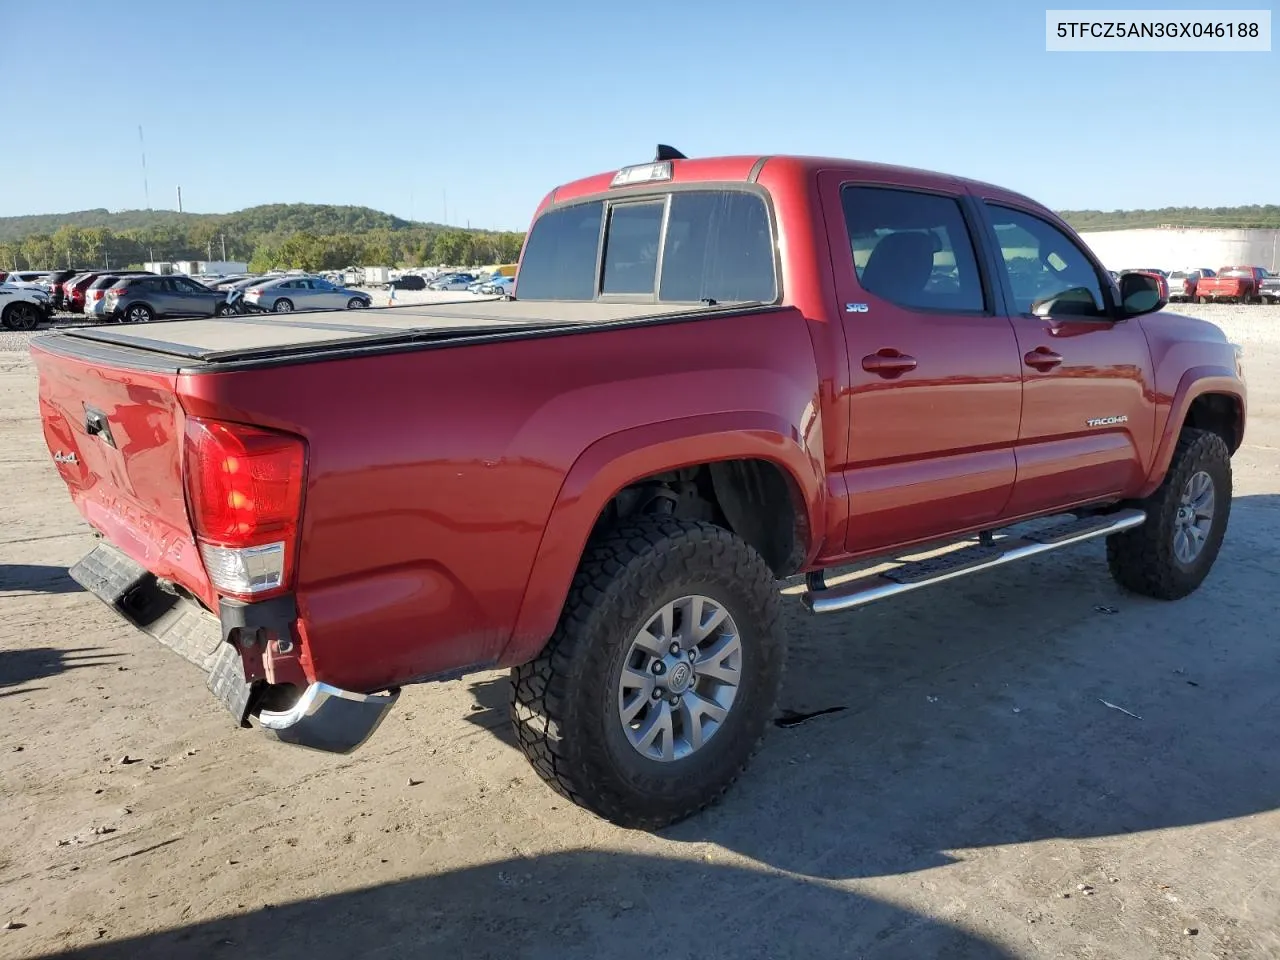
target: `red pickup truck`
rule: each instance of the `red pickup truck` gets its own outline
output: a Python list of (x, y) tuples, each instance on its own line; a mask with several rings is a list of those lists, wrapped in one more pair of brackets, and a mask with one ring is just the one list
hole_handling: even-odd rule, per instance
[[(664, 146), (653, 161), (558, 186), (539, 205), (522, 254), (514, 297), (382, 309), (68, 329), (33, 340), (45, 440), (75, 503), (103, 539), (71, 574), (141, 629), (198, 665), (241, 727), (255, 721), (289, 743), (346, 752), (369, 737), (405, 685), (512, 667), (512, 718), (524, 753), (553, 789), (617, 824), (656, 828), (716, 801), (749, 761), (773, 708), (785, 659), (778, 579), (803, 573), (813, 613), (835, 612), (1102, 537), (1111, 574), (1125, 588), (1154, 598), (1179, 599), (1202, 583), (1220, 549), (1231, 505), (1231, 457), (1242, 441), (1247, 404), (1238, 351), (1215, 325), (1168, 313), (1156, 278), (1135, 273), (1115, 281), (1067, 225), (1033, 200), (991, 185), (923, 171), (834, 159), (770, 156), (689, 159)], [(855, 560), (929, 551), (957, 549), (836, 582), (825, 571)]]
[(1263, 303), (1262, 283), (1270, 276), (1265, 268), (1254, 266), (1221, 267), (1216, 276), (1201, 278), (1196, 288), (1196, 300), (1200, 303), (1208, 303), (1218, 301), (1241, 303)]

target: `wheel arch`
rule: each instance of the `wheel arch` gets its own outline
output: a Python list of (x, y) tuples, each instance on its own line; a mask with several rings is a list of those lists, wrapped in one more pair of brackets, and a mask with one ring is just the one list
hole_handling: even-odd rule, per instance
[(826, 496), (821, 465), (799, 442), (792, 427), (776, 415), (765, 412), (741, 412), (685, 418), (631, 428), (598, 440), (581, 453), (567, 474), (551, 511), (532, 567), (511, 638), (499, 661), (502, 666), (521, 663), (535, 657), (555, 628), (581, 558), (590, 538), (609, 526), (610, 512), (627, 495), (652, 489), (655, 496), (669, 499), (690, 484), (713, 495), (720, 523), (757, 548), (779, 576), (799, 569), (819, 550)]
[(1189, 426), (1212, 431), (1222, 437), (1230, 453), (1234, 454), (1243, 441), (1246, 418), (1247, 398), (1244, 386), (1235, 372), (1218, 366), (1202, 366), (1188, 369), (1181, 378), (1170, 407), (1170, 412), (1161, 434), (1151, 470), (1140, 496), (1148, 496), (1158, 488), (1170, 466), (1179, 436), (1183, 428)]

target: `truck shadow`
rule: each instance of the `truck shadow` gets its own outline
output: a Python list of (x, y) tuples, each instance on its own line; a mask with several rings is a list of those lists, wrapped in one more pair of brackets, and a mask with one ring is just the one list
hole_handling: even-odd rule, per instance
[[(1215, 822), (1271, 810), (1280, 804), (1280, 757), (1274, 749), (1280, 702), (1271, 681), (1280, 665), (1273, 620), (1274, 581), (1280, 569), (1280, 496), (1236, 497), (1227, 541), (1213, 573), (1197, 593), (1171, 604), (1120, 592), (1107, 573), (1102, 543), (1091, 544), (928, 589), (856, 612), (814, 618), (791, 596), (785, 606), (791, 654), (777, 720), (756, 760), (721, 805), (663, 832), (671, 841), (712, 841), (781, 870), (821, 878), (871, 877), (923, 870), (955, 861), (947, 851), (1061, 838), (1088, 838)], [(480, 708), (469, 718), (508, 741), (505, 677), (473, 686)]]
[(0, 650), (0, 697), (11, 696), (42, 688), (7, 689), (63, 673), (69, 670), (108, 665), (123, 654), (98, 652), (100, 648), (74, 648), (65, 650), (49, 647)]
[(683, 958), (749, 960), (768, 957), (951, 958), (958, 960), (1010, 960), (1014, 955), (967, 931), (834, 886), (747, 868), (614, 852), (576, 850), (530, 858), (505, 860), (447, 873), (382, 883), (368, 888), (271, 907), (231, 917), (44, 956), (90, 960), (162, 960), (251, 955), (259, 960), (364, 957), (554, 958), (561, 960)]
[(11, 596), (27, 593), (46, 593), (55, 594), (79, 592), (83, 588), (68, 576), (67, 567), (36, 564), (0, 564), (0, 591)]
[[(671, 839), (710, 840), (787, 871), (827, 878), (870, 877), (925, 869), (954, 861), (948, 851), (1059, 838), (1091, 838), (1221, 821), (1275, 809), (1280, 803), (1280, 759), (1273, 736), (1280, 723), (1273, 597), (1280, 563), (1280, 496), (1237, 497), (1227, 539), (1214, 571), (1195, 594), (1170, 604), (1121, 593), (1107, 574), (1103, 545), (1093, 544), (925, 590), (853, 613), (812, 618), (796, 601), (786, 606), (792, 654), (780, 706), (798, 716), (836, 706), (846, 708), (770, 732), (761, 755), (721, 806), (665, 832)], [(779, 831), (778, 822), (803, 822), (804, 830)]]

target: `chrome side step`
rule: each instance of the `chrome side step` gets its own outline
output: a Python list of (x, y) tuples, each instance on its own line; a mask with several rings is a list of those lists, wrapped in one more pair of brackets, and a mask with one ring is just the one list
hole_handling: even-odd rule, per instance
[(806, 605), (813, 613), (827, 613), (845, 610), (955, 578), (1021, 560), (1088, 540), (1130, 530), (1146, 521), (1146, 513), (1138, 509), (1123, 510), (1071, 520), (1024, 534), (990, 542), (982, 542), (935, 557), (904, 564), (879, 574), (863, 576), (847, 582), (820, 589), (809, 588), (802, 596)]

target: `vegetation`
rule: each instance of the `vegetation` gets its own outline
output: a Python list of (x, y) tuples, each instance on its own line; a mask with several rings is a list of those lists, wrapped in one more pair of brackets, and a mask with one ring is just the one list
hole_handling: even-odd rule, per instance
[(424, 265), (476, 265), (517, 260), (523, 240), (523, 233), (460, 229), (408, 221), (366, 207), (302, 204), (275, 204), (255, 207), (230, 214), (198, 214), (169, 211), (125, 211), (114, 213), (101, 209), (64, 214), (0, 218), (0, 269), (34, 269), (139, 265), (146, 261), (203, 260), (238, 260), (250, 262), (253, 269), (338, 269), (353, 265), (419, 266)]
[(1077, 231), (1102, 231), (1170, 226), (1198, 228), (1251, 228), (1280, 229), (1280, 206), (1272, 204), (1235, 207), (1200, 208), (1196, 207), (1171, 207), (1152, 210), (1105, 211), (1093, 210), (1063, 211), (1059, 214)]

